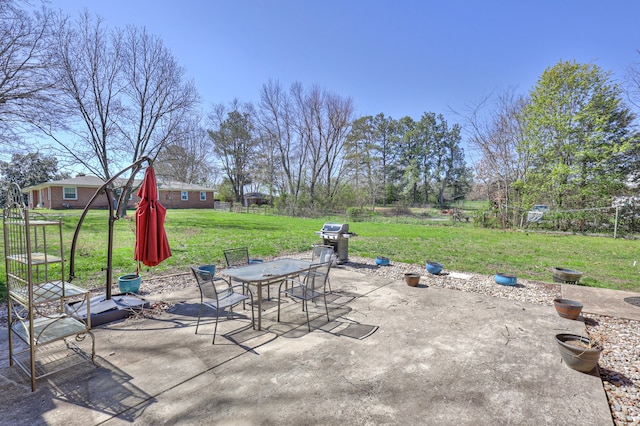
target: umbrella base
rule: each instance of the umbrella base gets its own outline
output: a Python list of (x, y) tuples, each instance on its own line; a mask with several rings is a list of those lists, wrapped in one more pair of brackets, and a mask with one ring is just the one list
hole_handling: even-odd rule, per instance
[[(149, 302), (141, 298), (131, 294), (117, 294), (108, 299), (103, 295), (94, 297), (89, 300), (89, 307), (91, 326), (93, 327), (123, 319), (150, 307)], [(85, 301), (69, 303), (64, 307), (67, 314), (86, 322), (87, 319)]]

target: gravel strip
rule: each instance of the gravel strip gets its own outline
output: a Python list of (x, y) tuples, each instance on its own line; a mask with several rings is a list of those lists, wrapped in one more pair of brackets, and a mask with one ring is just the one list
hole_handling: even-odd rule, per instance
[[(612, 317), (585, 314), (584, 317), (589, 335), (600, 339), (604, 347), (599, 364), (599, 371), (612, 413), (614, 425), (640, 425), (640, 322)], [(394, 262), (385, 267), (376, 266), (374, 259), (350, 256), (350, 261), (341, 267), (360, 273), (375, 275), (402, 281), (405, 273), (416, 272), (428, 277), (428, 285), (439, 288), (445, 288), (471, 292), (518, 301), (553, 306), (553, 299), (561, 296), (561, 286), (557, 284), (518, 279), (518, 285), (513, 287), (496, 285), (492, 276), (446, 271), (436, 276), (427, 274), (424, 266)], [(142, 295), (168, 293), (195, 285), (189, 272), (145, 280)], [(141, 315), (148, 318), (156, 313), (171, 308), (171, 304), (160, 302), (154, 305), (152, 312)], [(0, 326), (6, 333), (7, 315), (6, 304), (1, 304), (0, 309)], [(310, 258), (310, 252), (288, 256), (300, 258)], [(91, 292), (101, 293), (104, 289), (96, 289)]]

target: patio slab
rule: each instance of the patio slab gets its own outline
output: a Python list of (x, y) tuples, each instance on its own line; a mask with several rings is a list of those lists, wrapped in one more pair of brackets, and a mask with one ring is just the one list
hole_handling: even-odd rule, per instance
[(567, 299), (579, 301), (583, 304), (583, 312), (635, 320), (640, 320), (640, 293), (625, 291), (600, 288), (596, 288), (571, 284), (561, 284), (562, 296)]
[(0, 418), (8, 424), (48, 425), (197, 424), (448, 424), (467, 425), (612, 424), (608, 403), (599, 376), (575, 372), (562, 363), (553, 336), (561, 332), (584, 333), (584, 323), (560, 318), (554, 308), (421, 285), (412, 288), (399, 281), (347, 271), (339, 267), (331, 271), (330, 323), (326, 321), (323, 307), (311, 308), (313, 332), (309, 333), (299, 304), (287, 302), (280, 323), (276, 322), (275, 302), (265, 303), (262, 332), (250, 328), (250, 311), (237, 311), (241, 318), (220, 323), (215, 345), (211, 344), (213, 325), (210, 317), (194, 335), (199, 298), (195, 287), (160, 297), (176, 305), (157, 317), (131, 319), (94, 328), (99, 368), (89, 364), (39, 380), (36, 392), (31, 392), (27, 376), (7, 363), (6, 330), (0, 330)]

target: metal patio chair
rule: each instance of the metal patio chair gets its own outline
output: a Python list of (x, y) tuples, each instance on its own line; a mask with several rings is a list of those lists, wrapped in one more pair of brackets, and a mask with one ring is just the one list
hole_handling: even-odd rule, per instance
[[(336, 259), (334, 250), (332, 246), (325, 245), (317, 244), (313, 246), (312, 253), (312, 257), (311, 259), (312, 263), (323, 263), (329, 261), (333, 263)], [(332, 291), (329, 277), (327, 275), (327, 284), (329, 289), (329, 293), (332, 293)], [(305, 278), (302, 275), (301, 278)]]
[[(311, 265), (306, 273), (304, 273), (304, 278), (300, 280), (290, 278), (282, 282), (279, 287), (278, 298), (278, 311), (277, 320), (280, 321), (281, 294), (285, 294), (294, 299), (302, 300), (302, 308), (306, 313), (309, 332), (311, 331), (308, 304), (309, 300), (314, 301), (319, 297), (323, 297), (328, 322), (329, 316), (328, 307), (326, 299), (326, 288), (332, 261), (327, 261), (323, 263), (315, 263)], [(291, 284), (290, 289), (287, 284)], [(283, 285), (287, 287), (283, 290)]]
[[(248, 247), (238, 247), (240, 248), (235, 248), (223, 250), (224, 255), (226, 264), (228, 268), (235, 267), (244, 266), (253, 263), (262, 263), (262, 259), (250, 259), (249, 254)], [(267, 285), (268, 299), (270, 299), (270, 289)]]
[(249, 255), (247, 247), (236, 248), (223, 250), (227, 267), (235, 267), (247, 265), (250, 263)]
[(250, 294), (235, 292), (236, 288), (241, 287), (245, 290), (245, 285), (231, 285), (223, 280), (217, 280), (224, 283), (221, 288), (217, 288), (214, 280), (209, 271), (191, 267), (192, 272), (197, 282), (200, 292), (201, 301), (195, 333), (197, 334), (199, 325), (201, 320), (203, 306), (209, 307), (215, 310), (216, 314), (216, 320), (212, 344), (215, 344), (215, 340), (220, 313), (221, 310), (226, 310), (228, 319), (233, 319), (233, 307), (250, 298), (251, 300), (252, 326), (255, 330), (255, 321), (253, 307), (253, 294), (249, 288), (246, 289)]

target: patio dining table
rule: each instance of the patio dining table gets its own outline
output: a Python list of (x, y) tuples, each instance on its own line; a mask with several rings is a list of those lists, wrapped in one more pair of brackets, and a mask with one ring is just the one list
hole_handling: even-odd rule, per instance
[(280, 258), (268, 262), (251, 264), (244, 266), (224, 269), (221, 273), (230, 278), (248, 284), (257, 286), (258, 302), (258, 330), (261, 330), (262, 298), (262, 286), (279, 283), (288, 278), (296, 276), (310, 268), (311, 262), (306, 260), (287, 258)]

